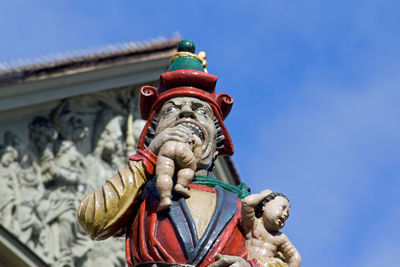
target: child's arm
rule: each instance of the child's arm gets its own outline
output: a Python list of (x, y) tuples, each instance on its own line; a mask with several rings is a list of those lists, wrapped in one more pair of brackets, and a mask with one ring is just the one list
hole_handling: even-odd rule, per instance
[(282, 233), (282, 237), (283, 241), (278, 247), (278, 251), (282, 252), (283, 255), (287, 261), (289, 267), (300, 267), (301, 263), (301, 257), (298, 251), (297, 250), (290, 241), (286, 235)]
[(267, 196), (273, 192), (270, 190), (265, 190), (258, 194), (252, 194), (246, 197), (242, 200), (242, 212), (241, 210), (242, 216), (243, 226), (244, 226), (246, 233), (251, 229), (253, 225), (255, 220), (256, 220), (254, 208)]

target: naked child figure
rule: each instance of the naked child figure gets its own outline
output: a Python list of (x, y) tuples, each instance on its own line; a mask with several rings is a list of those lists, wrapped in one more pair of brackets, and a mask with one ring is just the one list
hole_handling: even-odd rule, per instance
[(271, 190), (265, 190), (258, 194), (253, 194), (244, 198), (242, 202), (242, 220), (246, 236), (246, 244), (249, 251), (247, 259), (254, 260), (263, 266), (285, 266), (283, 262), (277, 257), (277, 253), (281, 252), (288, 263), (289, 267), (299, 267), (301, 263), (301, 258), (299, 253), (285, 234), (279, 231), (285, 224), (289, 216), (290, 204), (288, 198), (281, 193), (272, 192)]
[(171, 192), (173, 185), (173, 177), (175, 170), (175, 161), (179, 166), (179, 170), (177, 173), (177, 180), (173, 190), (186, 198), (190, 198), (190, 192), (187, 186), (191, 183), (194, 176), (197, 164), (202, 154), (201, 147), (201, 139), (193, 133), (193, 141), (189, 143), (185, 143), (174, 141), (168, 141), (161, 148), (157, 158), (156, 169), (156, 178), (157, 176), (156, 187), (160, 197), (160, 202), (158, 208), (159, 211), (165, 210), (172, 205), (171, 196)]

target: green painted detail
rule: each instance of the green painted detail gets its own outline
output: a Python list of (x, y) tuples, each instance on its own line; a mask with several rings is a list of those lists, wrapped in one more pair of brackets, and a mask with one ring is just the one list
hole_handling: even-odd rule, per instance
[(183, 56), (175, 59), (170, 66), (168, 70), (168, 72), (178, 70), (184, 69), (201, 71), (204, 72), (204, 69), (201, 63), (198, 59), (188, 56)]
[(196, 48), (194, 42), (190, 40), (186, 39), (184, 39), (179, 42), (177, 46), (177, 51), (180, 52), (187, 52), (194, 53)]
[(238, 186), (234, 186), (225, 182), (216, 179), (211, 177), (205, 176), (195, 175), (194, 179), (191, 184), (195, 184), (202, 185), (214, 188), (214, 187), (219, 186), (225, 189), (238, 195), (241, 200), (250, 194), (250, 189), (246, 184), (242, 183)]

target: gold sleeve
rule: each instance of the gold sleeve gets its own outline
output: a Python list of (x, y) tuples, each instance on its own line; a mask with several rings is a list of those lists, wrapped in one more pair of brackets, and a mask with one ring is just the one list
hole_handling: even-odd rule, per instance
[(137, 198), (141, 193), (143, 185), (147, 182), (142, 162), (138, 161), (129, 161), (127, 166), (119, 170), (117, 174), (106, 182), (106, 184), (86, 196), (81, 202), (78, 211), (78, 219), (81, 226), (90, 236), (93, 240), (101, 240), (113, 236), (123, 234), (132, 211), (131, 207), (136, 202)]

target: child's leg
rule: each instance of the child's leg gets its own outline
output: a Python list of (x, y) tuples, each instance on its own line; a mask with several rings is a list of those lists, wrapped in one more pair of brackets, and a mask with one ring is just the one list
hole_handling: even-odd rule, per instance
[(196, 159), (193, 154), (191, 150), (191, 146), (183, 143), (179, 143), (176, 147), (176, 152), (177, 152), (175, 156), (179, 165), (180, 170), (177, 173), (177, 182), (174, 188), (174, 191), (182, 195), (187, 198), (190, 197), (190, 191), (186, 186), (192, 182), (196, 167)]
[(159, 155), (157, 159), (156, 170), (156, 176), (157, 178), (156, 183), (156, 187), (158, 192), (160, 196), (160, 202), (158, 207), (158, 211), (164, 210), (168, 208), (172, 205), (171, 197), (171, 193), (173, 185), (172, 177), (174, 173), (175, 168), (173, 160), (165, 156)]
[(182, 168), (184, 169), (180, 169), (177, 174), (177, 182), (174, 188), (174, 191), (182, 195), (187, 198), (190, 197), (190, 192), (188, 188), (187, 189), (187, 185), (191, 183), (193, 179), (194, 174), (194, 170), (190, 168)]

